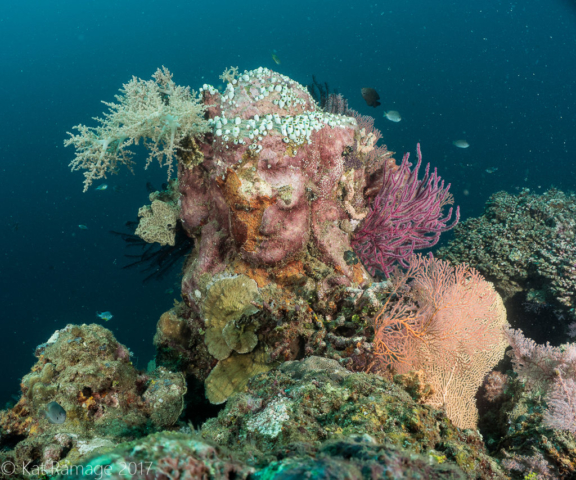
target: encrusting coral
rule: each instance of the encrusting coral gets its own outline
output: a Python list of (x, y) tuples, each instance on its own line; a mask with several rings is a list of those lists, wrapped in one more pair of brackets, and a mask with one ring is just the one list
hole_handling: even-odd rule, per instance
[(175, 245), (175, 229), (179, 216), (179, 212), (178, 208), (159, 200), (154, 200), (150, 206), (142, 206), (137, 214), (140, 218), (139, 225), (134, 233), (147, 242), (152, 243), (156, 242), (162, 245)]
[[(0, 412), (0, 426), (3, 443), (16, 443), (12, 459), (19, 466), (31, 462), (47, 466), (62, 460), (77, 461), (95, 450), (112, 447), (117, 443), (174, 425), (183, 409), (186, 384), (182, 375), (161, 367), (148, 374), (140, 373), (131, 363), (129, 349), (117, 342), (110, 331), (98, 325), (69, 325), (52, 335), (48, 342), (39, 346), (35, 352), (38, 359), (31, 372), (22, 379), (22, 396), (13, 408)], [(65, 422), (56, 423), (45, 413), (52, 402), (56, 402), (65, 413)]]

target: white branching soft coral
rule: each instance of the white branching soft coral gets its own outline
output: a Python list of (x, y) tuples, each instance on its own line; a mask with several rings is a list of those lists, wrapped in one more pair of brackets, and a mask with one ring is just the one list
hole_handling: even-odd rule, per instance
[(73, 145), (76, 149), (76, 156), (70, 165), (73, 170), (85, 170), (84, 192), (88, 189), (94, 180), (105, 178), (108, 172), (116, 173), (120, 164), (125, 164), (131, 171), (134, 163), (132, 159), (133, 152), (127, 149), (132, 145), (138, 144), (141, 138), (150, 152), (146, 167), (156, 158), (162, 166), (168, 166), (168, 178), (173, 170), (173, 162), (177, 148), (182, 148), (181, 142), (185, 137), (197, 135), (208, 131), (208, 123), (203, 117), (205, 109), (196, 94), (187, 87), (178, 86), (173, 82), (171, 73), (163, 66), (153, 76), (153, 80), (145, 81), (135, 77), (120, 90), (121, 94), (115, 96), (118, 103), (102, 102), (109, 107), (103, 118), (94, 118), (100, 125), (93, 128), (81, 124), (74, 127), (79, 133), (75, 135), (69, 132), (70, 138), (64, 142), (65, 146)]

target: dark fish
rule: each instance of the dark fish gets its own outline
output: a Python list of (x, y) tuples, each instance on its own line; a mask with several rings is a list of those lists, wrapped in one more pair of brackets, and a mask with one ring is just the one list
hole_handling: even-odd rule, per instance
[(61, 405), (54, 401), (53, 401), (46, 405), (45, 411), (46, 417), (49, 422), (53, 424), (61, 424), (65, 422), (66, 418), (66, 412)]
[(371, 88), (362, 88), (361, 93), (368, 106), (376, 107), (380, 105), (382, 105), (378, 101), (380, 98), (378, 94), (375, 89)]

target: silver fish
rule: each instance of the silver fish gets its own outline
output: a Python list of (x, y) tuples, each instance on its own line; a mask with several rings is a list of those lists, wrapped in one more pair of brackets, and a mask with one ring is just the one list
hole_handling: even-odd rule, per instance
[(401, 121), (401, 116), (399, 112), (397, 111), (392, 110), (384, 113), (384, 117), (391, 121), (396, 123)]
[(53, 424), (61, 424), (65, 422), (66, 418), (66, 412), (62, 406), (56, 402), (53, 401), (46, 405), (45, 414), (48, 421)]
[(462, 139), (460, 140), (456, 140), (452, 142), (454, 146), (464, 149), (468, 148), (470, 146), (468, 142), (466, 140)]

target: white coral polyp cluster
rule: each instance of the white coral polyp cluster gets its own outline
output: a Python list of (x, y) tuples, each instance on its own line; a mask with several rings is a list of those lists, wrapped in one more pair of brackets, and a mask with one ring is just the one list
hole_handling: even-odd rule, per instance
[[(263, 148), (259, 143), (267, 135), (276, 133), (282, 136), (285, 143), (293, 143), (297, 145), (311, 144), (311, 134), (327, 126), (334, 127), (357, 127), (355, 118), (324, 112), (318, 109), (313, 99), (303, 86), (287, 77), (262, 67), (255, 70), (246, 71), (236, 79), (229, 82), (221, 98), (223, 108), (238, 115), (228, 117), (225, 110), (220, 116), (207, 120), (214, 134), (225, 142), (231, 142), (242, 145), (249, 144), (249, 148), (258, 152)], [(269, 107), (274, 108), (276, 112), (263, 115), (255, 113), (236, 111), (245, 106), (256, 106), (265, 99)], [(208, 92), (212, 96), (218, 93), (214, 87), (206, 84), (199, 90)]]

